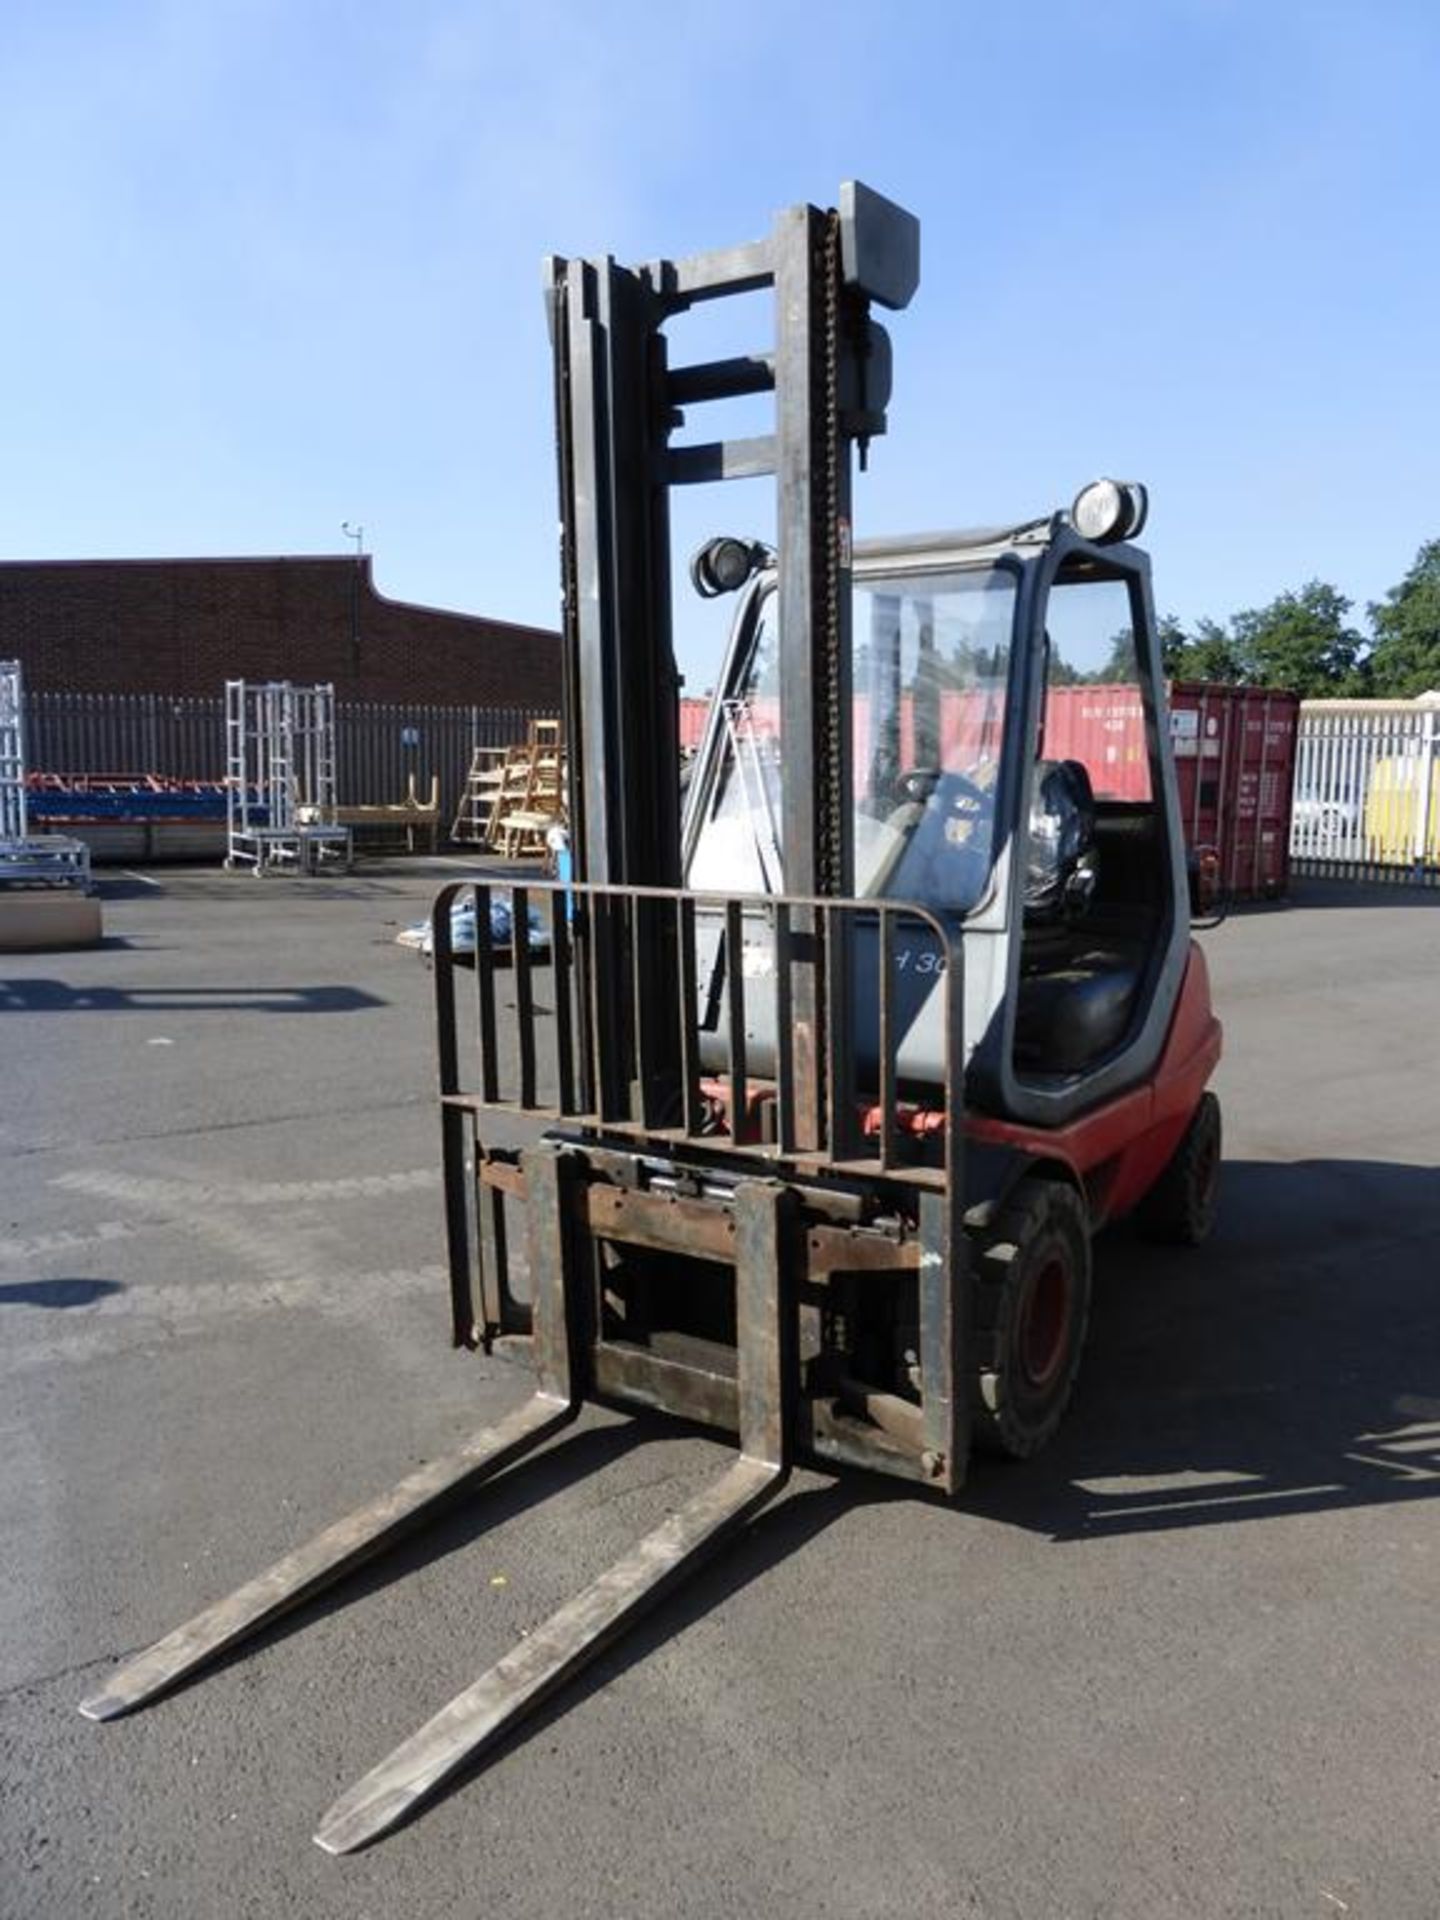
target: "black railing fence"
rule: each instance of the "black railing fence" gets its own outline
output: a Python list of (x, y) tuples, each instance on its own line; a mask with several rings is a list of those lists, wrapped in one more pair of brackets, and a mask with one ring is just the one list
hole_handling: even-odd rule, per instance
[[(25, 695), (26, 764), (29, 772), (60, 774), (151, 774), (170, 779), (222, 781), (225, 771), (224, 695), (202, 696), (41, 691)], [(339, 702), (336, 708), (337, 799), (342, 806), (394, 803), (405, 798), (411, 774), (421, 802), (428, 798), (432, 779), (438, 779), (442, 828), (455, 817), (475, 750), (524, 742), (534, 710), (390, 703)]]

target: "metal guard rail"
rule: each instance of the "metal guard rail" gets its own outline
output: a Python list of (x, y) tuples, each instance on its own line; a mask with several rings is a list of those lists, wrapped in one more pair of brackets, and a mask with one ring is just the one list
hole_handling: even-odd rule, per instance
[[(894, 1177), (932, 1188), (946, 1187), (959, 1133), (950, 1110), (962, 1059), (962, 970), (959, 932), (922, 907), (895, 901), (722, 894), (563, 881), (502, 885), (470, 880), (443, 888), (431, 909), (441, 1099), (450, 1110), (508, 1110), (673, 1149), (688, 1144), (786, 1167)], [(901, 1078), (900, 1048), (917, 1014), (940, 995), (941, 1067), (917, 1088)], [(461, 1048), (463, 983), (455, 964), (452, 915), (469, 897), (475, 906), (472, 1038)], [(506, 947), (492, 937), (491, 907), (497, 895), (510, 897), (512, 940)], [(500, 991), (504, 979), (513, 986), (513, 1044), (503, 1044)], [(767, 1138), (757, 1138), (751, 1097), (772, 1103)], [(537, 1001), (537, 973), (549, 974), (553, 1007)], [(531, 908), (539, 917), (538, 950), (532, 949)]]

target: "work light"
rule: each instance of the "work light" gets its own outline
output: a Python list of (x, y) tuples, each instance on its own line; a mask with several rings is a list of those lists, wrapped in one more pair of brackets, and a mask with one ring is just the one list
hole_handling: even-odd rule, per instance
[(1109, 544), (1136, 537), (1144, 527), (1148, 511), (1148, 493), (1140, 483), (1101, 478), (1089, 484), (1078, 493), (1071, 507), (1071, 523), (1085, 539), (1097, 544)]
[(691, 581), (702, 597), (710, 598), (734, 591), (743, 586), (769, 557), (769, 551), (762, 543), (745, 541), (731, 536), (720, 536), (710, 540), (695, 553), (690, 564)]

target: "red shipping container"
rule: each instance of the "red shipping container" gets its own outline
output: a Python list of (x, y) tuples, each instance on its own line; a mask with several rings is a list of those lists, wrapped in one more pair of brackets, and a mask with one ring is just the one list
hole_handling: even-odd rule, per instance
[(711, 704), (708, 698), (689, 696), (682, 696), (679, 703), (680, 745), (683, 753), (692, 753), (698, 750), (702, 740)]
[[(1215, 889), (1222, 900), (1277, 898), (1288, 888), (1290, 819), (1300, 701), (1294, 692), (1181, 681), (1169, 686), (1169, 720), (1186, 844), (1193, 853), (1209, 849), (1216, 857)], [(1099, 800), (1135, 801), (1149, 798), (1150, 784), (1139, 688), (1127, 683), (1091, 683), (1051, 687), (1046, 699), (1044, 753), (1048, 759), (1072, 758), (1084, 762)]]
[(1291, 812), (1300, 705), (1299, 695), (1289, 691), (1184, 682), (1170, 686), (1170, 729), (1177, 770), (1182, 820), (1188, 845), (1193, 849), (1212, 848), (1218, 855), (1218, 891), (1223, 900), (1278, 898), (1288, 890)]
[(1043, 756), (1048, 760), (1074, 759), (1086, 767), (1095, 796), (1101, 800), (1142, 801), (1151, 797), (1150, 771), (1145, 739), (1143, 702), (1139, 686), (1131, 682), (1059, 684), (1047, 688), (1044, 716)]

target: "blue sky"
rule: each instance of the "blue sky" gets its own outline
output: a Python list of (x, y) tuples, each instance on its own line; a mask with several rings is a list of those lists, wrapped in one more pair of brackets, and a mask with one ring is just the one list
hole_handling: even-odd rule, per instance
[[(1158, 605), (1187, 619), (1226, 616), (1319, 576), (1363, 606), (1401, 578), (1422, 541), (1440, 534), (1440, 263), (1434, 205), (1440, 170), (1440, 10), (1429, 1), (1031, 0), (1027, 6), (900, 0), (890, 5), (612, 0), (406, 0), (4, 0), (0, 8), (0, 199), (9, 271), (0, 313), (0, 557), (341, 552), (341, 521), (363, 524), (379, 587), (394, 596), (546, 625), (556, 620), (555, 490), (540, 262), (549, 251), (642, 260), (759, 238), (783, 204), (832, 201), (842, 178), (858, 177), (909, 207), (922, 221), (922, 284), (911, 309), (891, 322), (896, 368), (890, 427), (857, 491), (857, 531), (918, 530), (1043, 512), (1100, 471), (1148, 482)], [(744, 529), (759, 515), (741, 491), (686, 504), (681, 523)], [(693, 687), (710, 676), (703, 631), (684, 616), (681, 653)]]

